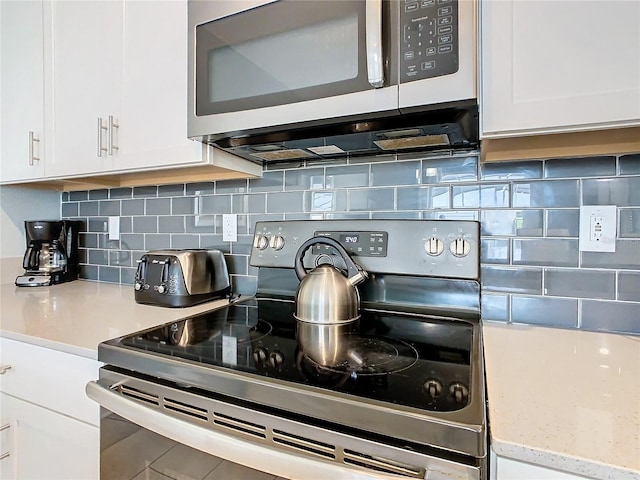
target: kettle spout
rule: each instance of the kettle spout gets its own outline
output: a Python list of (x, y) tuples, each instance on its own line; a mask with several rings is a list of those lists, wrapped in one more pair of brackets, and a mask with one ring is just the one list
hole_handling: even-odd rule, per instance
[(355, 286), (359, 284), (368, 279), (369, 275), (368, 274), (365, 270), (359, 269), (355, 275), (351, 276), (348, 280), (352, 286)]

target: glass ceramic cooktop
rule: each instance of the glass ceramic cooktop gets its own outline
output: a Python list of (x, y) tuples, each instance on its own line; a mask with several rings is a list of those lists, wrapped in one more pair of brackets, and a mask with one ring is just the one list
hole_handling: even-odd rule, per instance
[(231, 369), (258, 376), (264, 380), (275, 379), (432, 411), (452, 411), (461, 409), (469, 403), (473, 325), (467, 322), (391, 312), (364, 310), (355, 330), (340, 339), (349, 346), (349, 358), (335, 365), (320, 365), (306, 356), (296, 340), (297, 322), (294, 317), (295, 302), (262, 299), (254, 300), (203, 313), (125, 337), (119, 341), (122, 346), (192, 362), (210, 365), (214, 368)]

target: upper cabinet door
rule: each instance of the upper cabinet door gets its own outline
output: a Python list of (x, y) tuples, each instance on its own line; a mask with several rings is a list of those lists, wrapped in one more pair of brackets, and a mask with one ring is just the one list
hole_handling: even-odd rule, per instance
[(5, 182), (41, 178), (44, 173), (44, 162), (43, 147), (45, 142), (44, 133), (43, 14), (43, 1), (4, 1), (0, 1), (0, 111), (1, 118), (0, 153), (0, 181)]
[(118, 132), (119, 150), (113, 158), (113, 169), (119, 171), (203, 162), (203, 145), (189, 140), (187, 134), (187, 0), (151, 0), (146, 2), (132, 1), (125, 2), (124, 26), (122, 115)]
[[(53, 85), (51, 104), (53, 136), (55, 140), (53, 148), (53, 156), (47, 164), (47, 176), (72, 176), (106, 171), (110, 169), (113, 155), (108, 155), (109, 143), (113, 141), (112, 146), (117, 146), (117, 129), (109, 124), (109, 115), (117, 125), (121, 111), (122, 85), (123, 14), (124, 2), (120, 0), (96, 1), (59, 1), (51, 2), (52, 41), (52, 71)], [(112, 139), (109, 134), (110, 127), (115, 132)], [(104, 128), (99, 129), (99, 118)]]
[(483, 137), (501, 137), (539, 133), (550, 133), (640, 125), (640, 2), (623, 0), (592, 1), (557, 0), (553, 1), (493, 1), (481, 2), (482, 45), (481, 50), (482, 97), (481, 102)]

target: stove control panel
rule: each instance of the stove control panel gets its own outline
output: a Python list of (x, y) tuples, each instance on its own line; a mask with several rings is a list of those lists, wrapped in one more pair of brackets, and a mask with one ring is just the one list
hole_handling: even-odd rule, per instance
[[(250, 264), (255, 267), (293, 268), (298, 249), (307, 240), (315, 236), (330, 237), (340, 242), (357, 263), (365, 270), (376, 273), (402, 274), (479, 280), (480, 243), (480, 223), (475, 221), (435, 220), (312, 220), (306, 221), (269, 221), (256, 223), (251, 252)], [(333, 256), (336, 266), (341, 267), (341, 262), (333, 248), (323, 245), (315, 245), (305, 255), (305, 266), (312, 269), (318, 256), (323, 255)]]

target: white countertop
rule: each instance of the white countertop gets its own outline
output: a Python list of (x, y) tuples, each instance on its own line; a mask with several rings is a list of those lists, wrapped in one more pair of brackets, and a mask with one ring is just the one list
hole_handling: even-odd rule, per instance
[[(498, 455), (564, 471), (602, 479), (640, 479), (640, 337), (487, 322), (483, 327), (490, 428), (492, 447)], [(222, 300), (182, 309), (165, 308), (135, 304), (132, 286), (109, 284), (79, 280), (50, 287), (14, 287), (12, 275), (3, 270), (0, 287), (0, 336), (10, 338), (96, 359), (98, 344), (103, 341), (217, 307), (228, 301)]]
[(619, 480), (640, 478), (640, 337), (489, 322), (483, 325), (490, 430), (493, 450), (499, 455), (588, 477)]
[(169, 308), (137, 304), (134, 299), (133, 286), (78, 280), (47, 287), (17, 287), (12, 284), (0, 284), (0, 336), (39, 345), (97, 360), (97, 347), (100, 342), (224, 305), (229, 300), (218, 300), (186, 308)]

